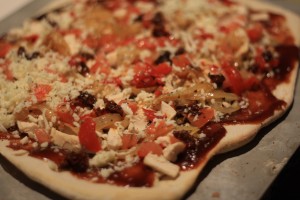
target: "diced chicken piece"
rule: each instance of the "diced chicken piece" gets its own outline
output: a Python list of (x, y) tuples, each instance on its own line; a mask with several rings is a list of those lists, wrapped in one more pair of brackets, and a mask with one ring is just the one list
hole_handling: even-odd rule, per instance
[(98, 153), (89, 161), (90, 166), (100, 167), (104, 167), (108, 165), (110, 163), (114, 161), (116, 157), (116, 155), (114, 151), (102, 151)]
[(111, 95), (107, 95), (106, 98), (111, 101), (111, 100), (117, 103), (119, 103), (121, 100), (129, 98), (129, 97), (131, 93), (131, 89), (125, 89), (121, 92), (119, 92)]
[(156, 143), (164, 147), (168, 146), (171, 142), (170, 139), (170, 137), (168, 136), (162, 136), (158, 137), (155, 141), (155, 143)]
[(37, 124), (31, 122), (27, 122), (17, 121), (17, 125), (21, 133), (22, 132), (27, 133), (29, 137), (30, 138), (36, 140), (37, 140), (36, 136), (33, 131), (38, 128), (39, 128)]
[(103, 168), (100, 170), (100, 174), (103, 178), (107, 178), (115, 171), (111, 168)]
[(132, 115), (133, 113), (131, 109), (128, 105), (127, 103), (123, 103), (122, 102), (121, 107), (126, 115)]
[(171, 119), (176, 115), (176, 111), (173, 107), (166, 103), (162, 101), (161, 104), (161, 112), (167, 116), (167, 119)]
[(172, 163), (167, 160), (162, 156), (158, 156), (150, 153), (151, 154), (147, 154), (147, 155), (144, 159), (144, 164), (163, 174), (173, 178), (175, 178), (178, 176), (180, 168), (176, 165)]
[(172, 144), (171, 144), (164, 149), (163, 152), (164, 157), (168, 160), (172, 162), (176, 161), (178, 154), (182, 152), (185, 148), (185, 144), (181, 142), (177, 142)]
[(34, 123), (28, 122), (17, 121), (17, 125), (20, 131), (22, 132), (26, 132), (31, 131), (39, 127), (38, 126), (38, 125)]
[(29, 138), (26, 136), (20, 140), (20, 143), (23, 145), (27, 144), (29, 142)]
[(76, 151), (74, 152), (80, 151), (81, 147), (78, 136), (73, 135), (69, 135), (59, 131), (53, 128), (52, 127), (50, 136), (51, 138), (51, 142), (52, 142), (56, 145), (64, 149), (71, 151)]
[(107, 136), (107, 140), (108, 148), (111, 149), (115, 149), (113, 150), (119, 149), (122, 145), (122, 141), (121, 137), (118, 132), (117, 129), (110, 128)]
[(77, 40), (75, 36), (76, 35), (70, 34), (67, 35), (63, 37), (66, 42), (68, 45), (71, 55), (73, 55), (79, 52), (79, 51), (81, 47), (80, 43)]
[(137, 115), (132, 115), (134, 116), (130, 118), (130, 123), (128, 129), (130, 131), (135, 131), (139, 132), (139, 133), (144, 131), (147, 126), (148, 122), (148, 121), (142, 109), (139, 109), (136, 114)]

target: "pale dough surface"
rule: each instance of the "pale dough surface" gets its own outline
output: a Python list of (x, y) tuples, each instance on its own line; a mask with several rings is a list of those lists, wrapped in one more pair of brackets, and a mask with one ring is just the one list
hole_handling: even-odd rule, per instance
[[(253, 139), (260, 129), (282, 116), (292, 103), (294, 94), (294, 90), (298, 68), (295, 67), (289, 83), (279, 85), (273, 93), (276, 97), (285, 101), (288, 105), (286, 109), (275, 114), (261, 124), (251, 125), (242, 125), (226, 126), (227, 134), (208, 154), (197, 168), (189, 171), (181, 172), (179, 177), (175, 180), (165, 180), (157, 182), (154, 187), (148, 188), (138, 188), (120, 187), (112, 185), (102, 184), (96, 184), (78, 179), (67, 172), (56, 172), (51, 170), (47, 161), (33, 158), (26, 155), (17, 155), (18, 153), (6, 147), (7, 142), (0, 142), (0, 153), (25, 174), (33, 180), (44, 185), (50, 189), (70, 199), (78, 199), (97, 200), (102, 199), (109, 200), (128, 199), (143, 200), (158, 199), (164, 200), (171, 199), (181, 199), (184, 194), (186, 194), (193, 185), (205, 165), (214, 155), (232, 150), (244, 145)], [(257, 9), (266, 9), (284, 14), (287, 18), (290, 27), (298, 45), (300, 42), (298, 33), (300, 32), (300, 21), (298, 17), (290, 12), (272, 5), (267, 4), (257, 1), (238, 0)], [(66, 1), (56, 1), (60, 4)]]

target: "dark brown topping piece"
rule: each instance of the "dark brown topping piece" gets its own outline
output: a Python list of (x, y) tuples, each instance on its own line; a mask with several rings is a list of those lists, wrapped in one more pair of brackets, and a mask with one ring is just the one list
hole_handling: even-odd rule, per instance
[(106, 107), (105, 105), (105, 110), (109, 112), (110, 113), (116, 113), (121, 115), (122, 117), (124, 113), (122, 108), (120, 107), (122, 106), (120, 106), (113, 101), (110, 101), (106, 99), (104, 99), (105, 103)]
[(88, 164), (89, 159), (88, 154), (84, 152), (74, 153), (76, 152), (72, 152), (67, 154), (63, 162), (60, 164), (59, 169), (64, 170), (70, 170), (77, 173), (81, 173), (86, 172), (89, 166), (89, 162)]
[(93, 95), (85, 91), (83, 92), (81, 92), (79, 96), (76, 98), (74, 103), (72, 104), (75, 106), (85, 107), (91, 109), (93, 109), (94, 105), (96, 102), (96, 97)]
[(81, 62), (83, 61), (76, 63), (76, 69), (81, 75), (85, 76), (89, 74), (90, 72), (90, 71), (88, 67), (85, 62)]
[(20, 56), (24, 57), (28, 60), (36, 59), (36, 58), (40, 57), (40, 53), (35, 51), (36, 52), (31, 53), (33, 54), (28, 54), (26, 50), (22, 45), (21, 48), (20, 46), (17, 52), (17, 55)]
[(218, 88), (221, 88), (223, 84), (224, 80), (225, 82), (225, 77), (223, 75), (219, 74), (215, 75), (211, 74), (209, 74), (209, 78), (210, 78), (212, 82), (216, 84)]
[(171, 54), (169, 51), (164, 51), (154, 62), (155, 65), (157, 65), (164, 62), (169, 62), (171, 64), (172, 62), (170, 58)]
[(226, 132), (225, 128), (222, 125), (218, 124), (208, 123), (202, 130), (206, 137), (200, 138), (190, 135), (188, 131), (174, 131), (174, 136), (186, 144), (186, 148), (185, 151), (180, 154), (179, 154), (177, 162), (181, 167), (184, 170), (188, 169), (193, 168), (199, 164), (204, 158), (205, 160), (205, 156), (209, 150), (210, 150), (225, 136)]

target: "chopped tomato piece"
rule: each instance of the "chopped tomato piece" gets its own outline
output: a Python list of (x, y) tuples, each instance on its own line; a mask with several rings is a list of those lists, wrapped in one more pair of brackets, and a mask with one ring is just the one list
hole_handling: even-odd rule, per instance
[(232, 32), (239, 28), (240, 27), (242, 26), (237, 22), (234, 21), (230, 23), (222, 26), (219, 27), (221, 28), (219, 28), (221, 32), (223, 32), (227, 34)]
[(198, 116), (190, 115), (187, 116), (189, 121), (192, 125), (197, 127), (200, 128), (202, 127), (214, 118), (214, 110), (210, 108), (204, 108), (199, 111), (200, 114)]
[(155, 41), (152, 41), (152, 38), (143, 38), (136, 41), (136, 46), (141, 49), (147, 49), (151, 51), (154, 51), (156, 49), (157, 45), (156, 46)]
[(72, 110), (68, 110), (65, 105), (61, 105), (57, 107), (57, 109), (56, 113), (60, 121), (65, 122), (63, 123), (73, 124), (74, 120), (73, 116), (72, 115), (73, 111)]
[(11, 44), (10, 44), (6, 42), (0, 41), (0, 58), (4, 58), (11, 48), (12, 47)]
[(30, 43), (34, 43), (38, 40), (39, 36), (38, 34), (34, 34), (26, 36), (25, 35), (24, 40), (25, 40), (29, 42)]
[(159, 86), (155, 91), (154, 93), (155, 97), (160, 97), (158, 96), (162, 95), (163, 91), (163, 87)]
[(256, 42), (260, 41), (263, 36), (263, 28), (261, 24), (259, 23), (255, 23), (255, 24), (251, 26), (251, 27), (247, 29), (247, 34), (251, 42)]
[(137, 87), (138, 88), (142, 88), (153, 87), (159, 85), (159, 84), (156, 79), (155, 77), (149, 75), (147, 72), (145, 73), (140, 72), (140, 73), (134, 75), (134, 77), (132, 81), (131, 80), (131, 84)]
[(259, 84), (259, 80), (256, 78), (258, 77), (252, 76), (250, 77), (246, 79), (245, 78), (244, 85), (245, 89), (249, 90), (250, 89)]
[(39, 101), (44, 101), (49, 92), (53, 89), (52, 88), (50, 85), (44, 84), (38, 84), (34, 89), (34, 93), (38, 101), (41, 102)]
[(169, 74), (172, 70), (171, 66), (170, 65), (166, 63), (162, 63), (158, 65), (152, 65), (145, 63), (139, 63), (135, 65), (134, 70), (136, 74), (135, 74), (133, 79), (130, 83), (138, 88), (143, 88), (157, 86), (162, 85), (163, 83), (161, 78), (162, 78)]
[(138, 148), (137, 153), (139, 157), (143, 158), (148, 154), (150, 153), (158, 155), (162, 155), (162, 147), (158, 144), (154, 142), (143, 142)]
[(93, 49), (97, 49), (99, 46), (99, 38), (94, 37), (90, 36), (87, 36), (83, 41), (84, 44)]
[(105, 80), (104, 79), (103, 84), (107, 85), (105, 84), (113, 84), (117, 86), (122, 87), (123, 84), (121, 79), (118, 77), (112, 77), (110, 78)]
[(94, 65), (90, 68), (90, 72), (94, 74), (96, 73), (100, 73), (104, 74), (109, 75), (111, 69), (110, 68), (109, 62), (107, 60), (104, 53), (101, 52), (96, 55), (96, 61)]
[(97, 136), (96, 131), (96, 124), (93, 120), (93, 119), (88, 117), (84, 119), (80, 126), (79, 132), (78, 135), (80, 143), (85, 149), (91, 152), (95, 153), (101, 150), (101, 142), (99, 137)]
[(102, 50), (107, 53), (111, 52), (117, 48), (119, 46), (118, 43), (119, 42), (117, 36), (112, 34), (108, 34), (106, 35), (102, 35), (99, 40), (99, 48), (100, 46)]
[(156, 38), (157, 43), (159, 47), (163, 47), (167, 45), (168, 44), (172, 44), (170, 45), (175, 46), (180, 42), (179, 40), (174, 38), (175, 37), (169, 36), (171, 37), (160, 37)]
[(122, 149), (130, 149), (130, 148), (135, 146), (137, 144), (138, 140), (137, 136), (134, 134), (124, 134), (122, 137)]
[(137, 112), (138, 108), (138, 107), (137, 103), (132, 101), (128, 101), (127, 103), (128, 105), (131, 109), (134, 114)]
[(151, 70), (150, 74), (155, 77), (163, 77), (169, 74), (170, 72), (171, 74), (172, 69), (170, 65), (165, 62), (163, 63), (162, 63), (156, 66), (153, 66)]
[(143, 111), (145, 115), (149, 121), (153, 121), (156, 117), (157, 118), (159, 117), (155, 115), (156, 111), (148, 109), (143, 108)]
[(37, 128), (39, 129), (35, 129), (34, 132), (35, 136), (36, 135), (37, 140), (39, 143), (50, 142), (50, 137), (48, 133), (47, 133), (45, 129)]
[(102, 65), (102, 63), (101, 62), (97, 62), (91, 67), (90, 72), (94, 74), (97, 73), (109, 75), (110, 71), (110, 67), (107, 65)]
[(172, 126), (174, 125), (167, 125), (165, 121), (158, 121), (160, 122), (154, 123), (154, 122), (147, 127), (146, 132), (151, 138), (155, 139), (161, 136), (165, 136), (166, 135), (171, 131), (172, 131), (174, 127)]
[(186, 54), (182, 54), (182, 55), (175, 56), (172, 60), (172, 61), (174, 65), (182, 68), (186, 68), (187, 67), (191, 64)]
[(234, 93), (240, 95), (244, 90), (244, 81), (239, 71), (234, 67), (227, 64), (223, 64), (225, 65), (222, 65), (222, 68), (225, 79), (223, 86), (226, 88), (227, 87)]
[(221, 2), (225, 5), (229, 7), (236, 4), (236, 3), (230, 0), (221, 0)]

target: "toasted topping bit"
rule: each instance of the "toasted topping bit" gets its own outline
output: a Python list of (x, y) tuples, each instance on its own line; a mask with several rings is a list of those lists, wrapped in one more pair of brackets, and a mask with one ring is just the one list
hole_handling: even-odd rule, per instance
[(117, 129), (110, 128), (107, 136), (107, 140), (108, 148), (111, 149), (115, 149), (115, 150), (120, 148), (122, 145), (122, 140), (119, 134)]

